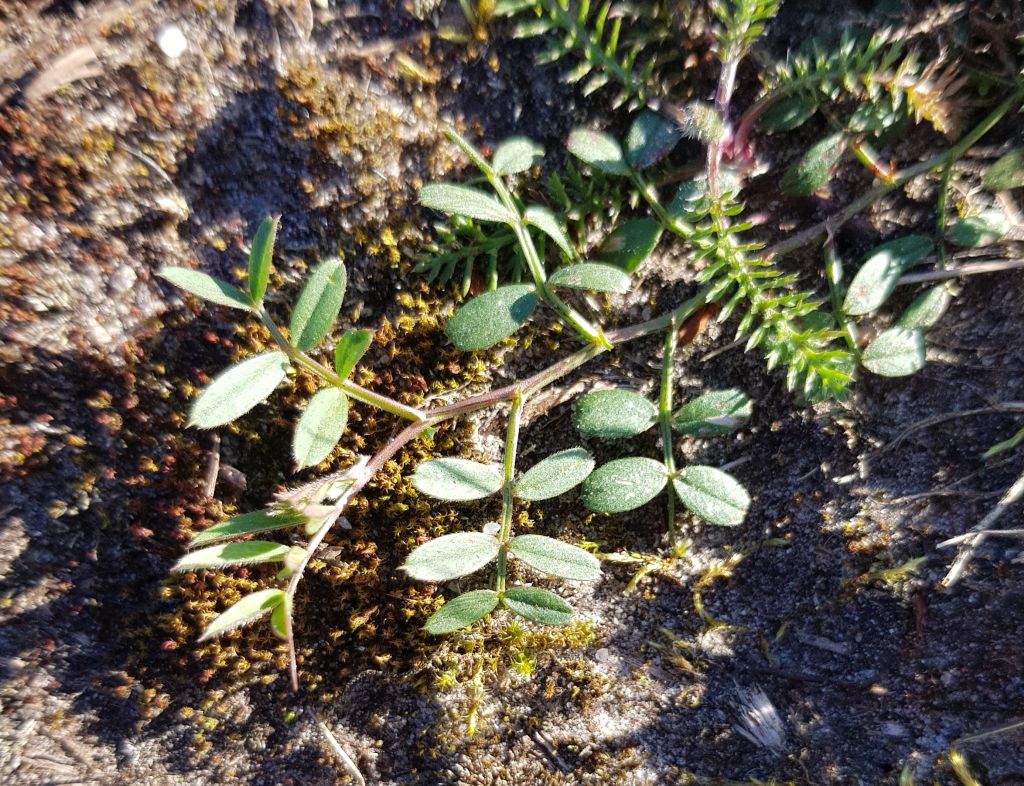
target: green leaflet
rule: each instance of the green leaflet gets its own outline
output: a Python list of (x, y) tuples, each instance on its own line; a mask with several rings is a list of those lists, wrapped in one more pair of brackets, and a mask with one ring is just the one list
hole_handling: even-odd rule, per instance
[(341, 259), (336, 257), (322, 261), (312, 272), (293, 310), (289, 329), (291, 342), (301, 351), (310, 351), (326, 338), (339, 314), (344, 297), (347, 283), (345, 267)]
[(173, 267), (165, 266), (159, 270), (158, 275), (174, 285), (202, 299), (221, 305), (245, 310), (249, 310), (253, 307), (247, 295), (233, 285), (198, 271), (180, 267)]
[(762, 129), (769, 133), (780, 132), (792, 130), (802, 125), (817, 112), (817, 103), (813, 96), (798, 94), (780, 100), (767, 110), (761, 117), (759, 124)]
[(502, 488), (503, 480), (499, 473), (491, 466), (460, 458), (441, 458), (426, 461), (420, 464), (413, 475), (412, 484), (417, 491), (439, 499), (450, 501), (471, 501), (495, 494)]
[(279, 217), (267, 217), (261, 223), (253, 239), (248, 260), (248, 283), (250, 295), (253, 302), (257, 305), (261, 303), (267, 287), (278, 226)]
[(303, 514), (293, 511), (272, 512), (261, 510), (237, 516), (208, 528), (196, 534), (190, 542), (189, 546), (195, 546), (244, 535), (276, 530), (293, 526), (298, 526), (305, 523), (306, 518)]
[(244, 542), (215, 545), (186, 554), (176, 562), (172, 569), (175, 573), (205, 569), (221, 569), (239, 565), (281, 561), (289, 550), (288, 546), (266, 541), (248, 541)]
[(657, 420), (658, 413), (656, 405), (637, 393), (622, 389), (609, 389), (586, 394), (580, 397), (577, 401), (574, 413), (574, 425), (582, 435), (603, 438), (620, 438), (634, 436), (650, 428)]
[(582, 262), (560, 268), (548, 278), (548, 282), (551, 286), (602, 292), (623, 294), (628, 291), (631, 285), (630, 277), (620, 268), (612, 265), (596, 263)]
[(427, 184), (419, 190), (419, 201), (424, 206), (448, 214), (460, 215), (481, 221), (508, 223), (516, 223), (519, 218), (495, 197), (472, 187), (447, 183)]
[(999, 240), (1010, 231), (1011, 225), (1005, 214), (1000, 209), (992, 208), (971, 216), (958, 220), (948, 232), (948, 239), (959, 246), (972, 248), (987, 246)]
[(247, 595), (213, 620), (197, 641), (202, 642), (228, 631), (252, 622), (283, 603), (285, 599), (285, 593), (279, 589), (266, 589)]
[(497, 607), (499, 600), (498, 594), (491, 590), (484, 589), (467, 592), (448, 601), (428, 619), (423, 628), (432, 635), (443, 635), (469, 626), (491, 613)]
[(342, 390), (332, 387), (318, 391), (310, 400), (296, 426), (293, 439), (293, 454), (298, 470), (320, 463), (331, 453), (346, 428), (348, 413), (348, 398)]
[(542, 231), (553, 240), (569, 259), (574, 259), (578, 257), (568, 237), (552, 211), (546, 207), (535, 205), (526, 206), (524, 213), (525, 220)]
[(720, 526), (737, 526), (742, 522), (750, 503), (750, 496), (740, 483), (728, 474), (714, 467), (696, 465), (686, 467), (678, 472), (678, 477), (673, 479), (673, 486), (678, 496), (687, 509), (708, 523)]
[(896, 324), (902, 328), (928, 330), (943, 316), (952, 300), (952, 296), (946, 284), (940, 284), (922, 292), (906, 309)]
[(658, 495), (667, 483), (667, 471), (661, 463), (645, 457), (629, 457), (612, 461), (599, 467), (584, 481), (582, 495), (584, 505), (590, 510), (601, 513), (617, 513), (632, 510), (645, 504)]
[(486, 293), (467, 302), (459, 308), (446, 326), (445, 333), (455, 346), (466, 351), (486, 349), (512, 334), (529, 319), (536, 307), (538, 299), (533, 285), (507, 285)]
[(562, 599), (552, 593), (542, 589), (533, 587), (516, 587), (507, 591), (502, 598), (503, 605), (514, 613), (530, 621), (551, 625), (563, 625), (568, 623), (571, 619), (573, 611), (571, 606)]
[(592, 581), (600, 578), (600, 564), (597, 558), (585, 550), (558, 540), (540, 535), (527, 534), (515, 537), (510, 541), (509, 551), (531, 567), (545, 574), (571, 580)]
[(286, 594), (280, 603), (273, 607), (270, 622), (272, 631), (279, 639), (288, 641), (288, 619), (291, 615), (291, 603)]
[(207, 429), (225, 424), (241, 416), (268, 397), (285, 378), (290, 367), (287, 356), (283, 352), (273, 351), (256, 355), (230, 367), (215, 378), (202, 392), (193, 405), (190, 415), (189, 425)]
[(356, 365), (365, 353), (373, 339), (373, 332), (368, 330), (349, 330), (344, 333), (338, 341), (335, 348), (334, 359), (335, 370), (340, 378), (347, 379)]
[(650, 110), (643, 110), (630, 127), (625, 144), (627, 157), (630, 165), (635, 169), (641, 170), (651, 166), (669, 155), (684, 135), (683, 130), (679, 125)]
[(605, 133), (586, 129), (576, 129), (571, 132), (567, 142), (567, 149), (576, 157), (594, 168), (607, 174), (620, 175), (628, 174), (629, 169), (619, 143), (611, 136)]
[(842, 132), (831, 135), (819, 141), (808, 150), (801, 159), (792, 165), (783, 176), (780, 182), (782, 190), (794, 196), (808, 196), (824, 186), (833, 167), (839, 163), (846, 146), (846, 138)]
[(752, 415), (752, 402), (748, 396), (740, 390), (734, 389), (711, 391), (684, 405), (672, 417), (672, 428), (681, 433), (701, 437), (719, 436), (730, 433), (744, 426)]
[(657, 245), (663, 233), (663, 228), (660, 222), (652, 218), (643, 218), (622, 222), (605, 238), (597, 252), (597, 256), (604, 262), (619, 267), (627, 273), (632, 273), (650, 257)]
[(882, 376), (893, 377), (911, 375), (925, 366), (926, 356), (923, 330), (895, 326), (885, 331), (872, 341), (862, 354), (861, 359), (862, 365), (871, 372)]
[(911, 235), (887, 242), (874, 249), (857, 272), (850, 284), (843, 305), (843, 312), (850, 315), (864, 315), (879, 308), (889, 297), (895, 288), (900, 276), (932, 253), (934, 246), (931, 238), (921, 235)]
[(492, 156), (492, 167), (498, 174), (505, 175), (517, 174), (529, 170), (544, 158), (544, 147), (524, 136), (512, 136), (501, 142), (495, 150)]
[(436, 582), (449, 580), (473, 573), (491, 562), (498, 555), (499, 543), (495, 537), (478, 532), (465, 532), (446, 535), (429, 541), (418, 547), (409, 555), (401, 568), (412, 578), (417, 580)]
[(563, 494), (583, 482), (595, 466), (595, 462), (588, 452), (582, 448), (573, 448), (553, 454), (532, 467), (514, 484), (513, 493), (516, 497), (530, 501), (544, 500)]
[(982, 180), (984, 185), (988, 190), (998, 192), (1024, 187), (1024, 147), (1018, 147), (1011, 150), (1000, 158), (985, 171)]

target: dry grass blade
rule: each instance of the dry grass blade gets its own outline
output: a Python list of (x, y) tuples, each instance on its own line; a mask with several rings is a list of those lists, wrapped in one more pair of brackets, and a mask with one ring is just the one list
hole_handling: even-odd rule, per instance
[(24, 89), (25, 99), (31, 103), (42, 99), (64, 87), (77, 81), (102, 75), (104, 71), (92, 46), (86, 45), (76, 48), (60, 57), (34, 76)]

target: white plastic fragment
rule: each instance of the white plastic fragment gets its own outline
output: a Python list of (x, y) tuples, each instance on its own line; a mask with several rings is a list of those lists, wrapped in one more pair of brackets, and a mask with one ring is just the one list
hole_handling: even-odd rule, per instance
[(179, 58), (188, 48), (188, 42), (180, 27), (174, 23), (169, 23), (162, 26), (158, 31), (156, 37), (156, 43), (163, 53), (169, 58), (173, 60)]

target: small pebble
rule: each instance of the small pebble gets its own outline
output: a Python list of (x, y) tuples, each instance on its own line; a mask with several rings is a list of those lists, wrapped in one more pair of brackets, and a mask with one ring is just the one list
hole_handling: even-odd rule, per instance
[(500, 524), (497, 522), (489, 522), (484, 525), (483, 530), (484, 534), (493, 536), (498, 534), (500, 530)]
[(188, 42), (180, 28), (175, 23), (167, 23), (158, 30), (156, 38), (156, 43), (164, 54), (171, 59), (176, 59), (182, 55), (188, 48)]

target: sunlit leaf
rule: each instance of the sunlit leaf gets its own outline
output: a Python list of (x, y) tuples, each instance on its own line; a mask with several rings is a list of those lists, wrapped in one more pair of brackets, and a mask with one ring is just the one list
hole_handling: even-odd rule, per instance
[(267, 217), (261, 223), (253, 239), (248, 260), (248, 282), (249, 290), (252, 300), (257, 304), (261, 303), (268, 284), (276, 235), (278, 227), (279, 217)]
[(449, 501), (466, 501), (479, 499), (495, 493), (501, 489), (503, 482), (501, 475), (491, 466), (466, 459), (449, 457), (430, 460), (420, 464), (413, 475), (412, 482), (415, 489), (420, 492), (436, 498)]
[(708, 466), (692, 465), (680, 470), (677, 477), (672, 480), (674, 489), (685, 507), (700, 518), (711, 524), (722, 526), (735, 526), (742, 523), (750, 503), (749, 495), (742, 485), (730, 475), (716, 468)]
[(446, 535), (429, 541), (418, 547), (409, 555), (401, 568), (412, 578), (417, 580), (436, 582), (449, 580), (475, 572), (489, 563), (498, 555), (499, 541), (493, 536), (478, 532), (465, 532)]
[(918, 329), (927, 330), (936, 324), (946, 311), (952, 300), (952, 296), (946, 284), (940, 284), (929, 289), (920, 294), (915, 299), (906, 309), (897, 322), (898, 326), (909, 329)]
[(546, 207), (535, 205), (529, 205), (524, 212), (524, 217), (528, 222), (542, 231), (555, 242), (568, 258), (573, 259), (578, 257), (568, 237), (552, 211)]
[(544, 158), (544, 147), (524, 136), (513, 136), (502, 141), (495, 150), (492, 156), (492, 167), (498, 174), (509, 175), (516, 174), (528, 170)]
[(509, 223), (515, 223), (519, 217), (493, 196), (477, 189), (468, 186), (446, 183), (434, 183), (422, 187), (419, 191), (419, 200), (422, 205), (447, 214), (460, 215), (482, 221)]
[(288, 618), (291, 614), (291, 605), (286, 594), (281, 602), (276, 605), (272, 610), (270, 623), (272, 631), (280, 640), (288, 640)]
[(346, 271), (341, 258), (334, 257), (323, 261), (314, 269), (301, 293), (292, 313), (289, 331), (292, 344), (302, 351), (309, 351), (318, 345), (328, 334), (332, 328), (340, 310), (346, 290)]
[(650, 428), (657, 421), (657, 407), (647, 399), (637, 393), (622, 389), (609, 389), (586, 394), (577, 400), (574, 416), (574, 425), (582, 435), (603, 438), (622, 438), (636, 435)]
[(349, 402), (345, 392), (335, 387), (320, 390), (312, 396), (296, 426), (293, 439), (293, 454), (298, 470), (320, 463), (331, 453), (346, 428)]
[(1011, 224), (1004, 213), (1000, 209), (992, 208), (971, 216), (957, 220), (948, 233), (948, 239), (957, 245), (963, 247), (981, 247), (989, 245), (999, 240), (1011, 230)]
[(472, 299), (459, 308), (446, 326), (445, 333), (455, 346), (466, 351), (486, 349), (515, 332), (531, 316), (537, 305), (537, 296), (533, 285), (506, 285)]
[(875, 310), (885, 303), (895, 288), (900, 276), (932, 253), (934, 246), (931, 238), (921, 235), (911, 235), (887, 242), (875, 248), (857, 272), (850, 284), (843, 305), (843, 311), (850, 315), (863, 315)]
[(243, 542), (214, 545), (186, 554), (176, 562), (172, 569), (177, 572), (192, 571), (203, 569), (220, 569), (240, 565), (281, 561), (289, 550), (288, 546), (266, 541), (247, 541)]
[(570, 134), (567, 144), (569, 152), (594, 168), (607, 174), (620, 175), (627, 174), (629, 169), (619, 143), (611, 136), (605, 133), (586, 129), (575, 129)]
[(247, 310), (252, 309), (252, 304), (246, 294), (233, 285), (198, 271), (180, 267), (172, 267), (166, 266), (160, 269), (158, 275), (174, 285), (200, 298), (220, 305)]
[(270, 511), (260, 510), (236, 516), (204, 530), (196, 534), (190, 542), (191, 547), (244, 535), (265, 532), (305, 524), (306, 518), (303, 514), (293, 511)]
[(197, 641), (202, 642), (249, 623), (257, 619), (274, 609), (284, 601), (285, 593), (279, 589), (265, 589), (251, 594), (244, 597), (213, 620)]
[(919, 371), (926, 364), (926, 351), (923, 331), (896, 326), (885, 331), (872, 341), (862, 354), (861, 359), (863, 366), (870, 371), (881, 376), (893, 377), (906, 376)]
[(343, 379), (347, 379), (356, 365), (365, 353), (373, 339), (373, 332), (369, 330), (350, 330), (345, 332), (337, 342), (334, 355), (334, 364), (336, 373)]
[(602, 261), (620, 268), (627, 273), (632, 273), (647, 260), (657, 246), (663, 232), (662, 224), (651, 217), (622, 222), (605, 238), (597, 252), (597, 256)]
[(532, 467), (515, 483), (513, 490), (515, 496), (532, 502), (551, 498), (567, 492), (582, 482), (593, 469), (596, 464), (588, 452), (582, 448), (572, 448), (551, 455)]
[(571, 621), (573, 610), (571, 606), (559, 597), (545, 590), (534, 587), (516, 587), (507, 591), (502, 598), (503, 605), (514, 613), (530, 621), (550, 625), (564, 625)]
[(498, 594), (491, 590), (483, 589), (464, 593), (448, 601), (428, 619), (423, 628), (432, 635), (443, 635), (470, 626), (489, 614), (497, 607), (499, 600)]
[(285, 378), (289, 368), (289, 361), (284, 353), (275, 351), (256, 355), (228, 368), (214, 379), (202, 392), (192, 407), (189, 424), (201, 428), (213, 428), (229, 422), (241, 416), (268, 397)]
[(667, 471), (661, 463), (645, 457), (629, 457), (612, 461), (597, 468), (583, 483), (582, 500), (588, 509), (601, 513), (616, 513), (632, 510), (645, 504), (658, 495), (667, 483)]
[(673, 415), (672, 426), (677, 432), (702, 437), (711, 437), (730, 433), (744, 426), (752, 414), (752, 402), (748, 396), (740, 390), (734, 389), (710, 391), (685, 404)]
[(515, 537), (510, 541), (509, 548), (510, 552), (534, 569), (549, 575), (571, 580), (588, 581), (597, 580), (600, 576), (600, 562), (592, 554), (576, 546), (543, 535), (528, 534)]
[(623, 294), (629, 290), (631, 283), (629, 276), (619, 267), (606, 264), (584, 262), (559, 268), (547, 279), (552, 286), (602, 292)]

